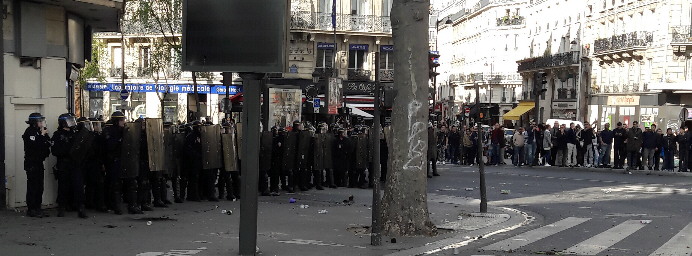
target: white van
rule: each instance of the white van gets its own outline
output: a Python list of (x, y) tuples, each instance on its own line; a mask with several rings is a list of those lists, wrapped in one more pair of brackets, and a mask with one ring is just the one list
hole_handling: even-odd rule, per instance
[(576, 128), (576, 125), (578, 125), (582, 128), (584, 128), (584, 124), (580, 121), (567, 120), (561, 119), (548, 119), (545, 124), (551, 125), (551, 127), (553, 127), (555, 122), (557, 121), (560, 125), (564, 125), (563, 124), (567, 127), (565, 128), (570, 128), (570, 123), (574, 123)]

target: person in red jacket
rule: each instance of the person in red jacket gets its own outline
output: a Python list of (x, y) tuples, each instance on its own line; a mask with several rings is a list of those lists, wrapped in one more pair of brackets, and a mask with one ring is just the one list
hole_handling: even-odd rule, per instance
[(504, 139), (504, 133), (501, 128), (498, 122), (494, 125), (494, 129), (491, 133), (491, 144), (492, 150), (491, 148), (492, 158), (490, 164), (493, 165), (497, 165), (500, 163), (500, 159), (503, 159), (500, 155), (500, 145)]

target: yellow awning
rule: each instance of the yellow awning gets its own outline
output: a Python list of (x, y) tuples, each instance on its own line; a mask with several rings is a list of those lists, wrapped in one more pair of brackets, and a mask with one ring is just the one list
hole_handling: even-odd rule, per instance
[(522, 115), (531, 110), (534, 108), (535, 104), (534, 102), (520, 102), (518, 106), (510, 111), (503, 115), (504, 120), (519, 120), (521, 115)]

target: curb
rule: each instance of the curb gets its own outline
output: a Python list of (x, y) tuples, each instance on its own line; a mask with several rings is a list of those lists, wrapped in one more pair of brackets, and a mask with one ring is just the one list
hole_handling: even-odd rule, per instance
[[(559, 170), (568, 170), (583, 171), (599, 173), (607, 173), (626, 174), (624, 169), (597, 168), (587, 168), (577, 167), (573, 168), (565, 167), (553, 167), (539, 166), (535, 166), (532, 168), (540, 169), (544, 169), (555, 168)], [(678, 172), (658, 171), (636, 170), (630, 170), (631, 174), (642, 175), (652, 175), (663, 176), (684, 177), (692, 177), (692, 172)]]
[(386, 256), (399, 256), (422, 255), (427, 255), (446, 250), (462, 247), (472, 242), (477, 240), (513, 230), (533, 222), (534, 218), (526, 213), (515, 209), (504, 207), (494, 208), (496, 210), (504, 213), (510, 215), (510, 219), (499, 225), (483, 228), (465, 233), (459, 233), (452, 237), (439, 240), (423, 246), (408, 249), (389, 254)]

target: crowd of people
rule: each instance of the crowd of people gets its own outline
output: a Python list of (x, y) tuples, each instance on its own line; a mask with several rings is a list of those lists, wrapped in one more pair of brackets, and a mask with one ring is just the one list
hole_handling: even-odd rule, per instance
[[(542, 165), (546, 166), (624, 169), (625, 173), (631, 170), (673, 171), (688, 172), (688, 160), (692, 151), (692, 135), (685, 126), (677, 130), (668, 127), (665, 131), (653, 124), (642, 129), (637, 121), (633, 122), (631, 128), (619, 121), (613, 130), (607, 122), (600, 131), (595, 125), (587, 123), (582, 127), (577, 123), (561, 124), (557, 121), (553, 124), (532, 124), (528, 127), (519, 127), (508, 134), (502, 126), (495, 124), (482, 138), (485, 163), (489, 165), (499, 165), (506, 164), (505, 159), (509, 159), (514, 167)], [(450, 131), (443, 125), (437, 133), (437, 147), (439, 154), (438, 162), (469, 165), (473, 165), (477, 160), (477, 139), (478, 133), (476, 127), (472, 128), (452, 126)]]

